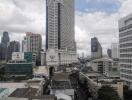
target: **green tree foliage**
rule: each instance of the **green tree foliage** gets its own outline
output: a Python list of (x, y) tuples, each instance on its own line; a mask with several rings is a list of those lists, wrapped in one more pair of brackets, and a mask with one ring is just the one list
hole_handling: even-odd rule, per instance
[(101, 100), (120, 100), (120, 99), (117, 93), (114, 89), (115, 88), (113, 88), (109, 86), (105, 86), (101, 87), (98, 91), (98, 99)]
[(130, 89), (126, 86), (124, 86), (124, 100), (132, 100), (132, 90), (128, 90)]

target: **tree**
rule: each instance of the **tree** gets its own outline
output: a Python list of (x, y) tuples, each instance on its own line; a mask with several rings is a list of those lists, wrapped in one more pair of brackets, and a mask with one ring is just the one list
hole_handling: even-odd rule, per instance
[(132, 90), (129, 90), (128, 86), (124, 86), (124, 100), (132, 100)]
[(117, 93), (114, 89), (115, 88), (113, 88), (109, 86), (102, 86), (98, 91), (98, 99), (101, 100), (120, 100), (120, 99)]

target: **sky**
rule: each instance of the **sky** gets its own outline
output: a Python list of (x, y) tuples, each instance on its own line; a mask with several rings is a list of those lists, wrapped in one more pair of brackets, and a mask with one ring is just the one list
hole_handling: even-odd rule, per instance
[[(90, 55), (91, 39), (93, 36), (97, 37), (103, 48), (103, 54), (106, 54), (107, 49), (112, 47), (111, 46), (111, 42), (112, 43), (118, 42), (118, 20), (123, 17), (127, 15), (132, 13), (132, 8), (131, 3), (132, 5), (132, 0), (75, 0), (75, 38), (76, 40), (78, 53), (83, 53), (86, 55)], [(25, 32), (31, 32), (41, 34), (43, 39), (43, 47), (44, 49), (45, 41), (45, 25), (46, 20), (45, 19), (46, 15), (45, 10), (45, 0), (0, 0), (0, 38), (1, 36), (3, 31), (8, 31), (10, 36), (11, 40), (21, 41), (23, 38), (25, 34)]]

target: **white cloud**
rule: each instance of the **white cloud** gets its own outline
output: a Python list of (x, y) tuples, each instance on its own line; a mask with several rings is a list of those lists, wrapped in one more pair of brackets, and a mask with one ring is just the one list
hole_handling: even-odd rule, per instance
[[(78, 49), (78, 52), (84, 52), (88, 54), (90, 54), (90, 45), (91, 37), (95, 36), (98, 37), (104, 49), (105, 54), (106, 53), (106, 49), (109, 47), (112, 42), (118, 42), (118, 21), (122, 16), (126, 16), (127, 14), (132, 13), (131, 9), (132, 9), (131, 3), (132, 5), (132, 0), (102, 0), (105, 2), (111, 2), (118, 1), (121, 3), (121, 7), (119, 8), (118, 12), (110, 14), (109, 14), (105, 12), (92, 12), (94, 13), (80, 12), (76, 11), (76, 23), (75, 28), (77, 45)], [(0, 0), (0, 30), (5, 30), (11, 32), (11, 34), (10, 35), (12, 39), (18, 40), (19, 35), (18, 34), (27, 32), (28, 31), (42, 34), (44, 39), (43, 40), (43, 47), (45, 44), (45, 19), (45, 0)], [(21, 39), (19, 38), (21, 40), (23, 37), (23, 35), (21, 35)], [(93, 0), (96, 1), (100, 1), (98, 0)], [(91, 1), (89, 0), (88, 0), (86, 1)], [(1, 35), (2, 31), (0, 34)]]
[[(77, 27), (81, 30), (76, 29), (76, 33), (80, 33), (80, 35), (84, 35), (82, 36), (86, 38), (83, 38), (80, 44), (79, 40), (81, 39), (77, 38), (76, 38), (78, 46), (77, 44), (78, 49), (79, 47), (78, 51), (80, 52), (84, 52), (88, 54), (90, 54), (91, 53), (86, 51), (91, 51), (86, 49), (90, 48), (91, 45), (90, 41), (89, 41), (85, 39), (90, 39), (90, 38), (95, 36), (98, 37), (99, 40), (102, 45), (104, 54), (106, 54), (106, 50), (111, 47), (111, 43), (116, 42), (118, 42), (118, 21), (120, 18), (129, 14), (132, 13), (131, 9), (132, 9), (131, 3), (132, 5), (132, 0), (113, 0), (110, 2), (115, 1), (119, 1), (121, 3), (121, 7), (119, 8), (118, 12), (110, 14), (109, 14), (105, 12), (95, 12), (91, 13), (83, 12), (76, 12), (76, 27)], [(81, 50), (80, 47), (83, 47)], [(92, 0), (88, 0), (88, 2), (90, 1)], [(96, 0), (94, 1), (98, 1), (100, 0)], [(111, 0), (107, 0), (109, 1)], [(105, 1), (106, 3), (106, 0)]]
[(28, 31), (38, 33), (44, 33), (45, 27), (45, 8), (44, 4), (45, 4), (44, 0), (0, 0), (0, 13), (1, 11), (0, 16), (1, 16), (0, 19), (0, 28), (1, 30), (5, 30), (17, 32), (26, 32)]

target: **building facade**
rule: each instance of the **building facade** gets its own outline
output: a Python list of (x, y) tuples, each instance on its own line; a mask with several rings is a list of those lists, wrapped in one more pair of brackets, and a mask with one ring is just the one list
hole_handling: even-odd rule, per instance
[(0, 48), (0, 60), (6, 60), (7, 56), (7, 47), (9, 43), (10, 40), (8, 32), (3, 32), (3, 35), (1, 39)]
[(5, 68), (6, 77), (10, 79), (11, 78), (16, 79), (14, 78), (21, 77), (28, 79), (32, 78), (33, 72), (32, 63), (28, 62), (25, 60), (10, 60), (7, 64)]
[(107, 54), (110, 59), (112, 56), (112, 50), (111, 49), (107, 49)]
[(114, 59), (119, 58), (119, 44), (117, 43), (112, 43), (111, 47), (112, 49), (112, 58), (116, 58)]
[(31, 52), (36, 54), (37, 61), (35, 62), (38, 64), (40, 64), (41, 59), (41, 55), (42, 43), (42, 38), (40, 34), (35, 34), (28, 32), (27, 31), (25, 38), (24, 36), (24, 40), (22, 42), (22, 52)]
[(102, 57), (102, 47), (97, 38), (95, 37), (93, 38), (91, 38), (91, 58), (93, 59), (97, 59)]
[(8, 46), (7, 49), (7, 61), (11, 60), (12, 56), (12, 53), (15, 52), (20, 52), (20, 43), (16, 41), (11, 41)]
[(1, 43), (4, 43), (6, 46), (8, 44), (10, 40), (8, 32), (3, 32), (3, 36), (1, 40)]
[[(49, 65), (52, 59), (48, 59), (51, 58), (56, 58), (50, 56), (57, 56), (57, 59), (54, 59), (58, 62), (52, 64), (61, 64), (62, 59), (66, 61), (67, 58), (68, 60), (67, 56), (75, 56), (74, 58), (76, 58), (76, 46), (75, 40), (74, 25), (74, 0), (46, 0), (46, 13), (47, 17), (46, 28), (46, 41), (47, 59), (47, 65)], [(70, 63), (74, 62), (74, 61), (78, 59), (72, 59), (72, 57), (71, 57), (71, 61)], [(54, 53), (57, 53), (53, 55), (51, 55), (51, 53), (54, 49)], [(72, 55), (69, 53), (72, 52)], [(63, 58), (60, 57), (63, 55)], [(74, 55), (73, 53), (74, 51)]]
[(132, 87), (132, 53), (131, 55), (132, 51), (132, 14), (130, 15), (129, 15), (119, 20), (119, 43), (120, 47), (119, 45), (120, 53), (120, 71), (121, 79), (124, 80), (125, 84), (129, 86), (131, 89)]
[(29, 63), (32, 63), (33, 64), (33, 68), (36, 64), (36, 54), (34, 58), (34, 53), (30, 52), (13, 52), (12, 55), (12, 60), (25, 60)]
[(6, 60), (6, 52), (7, 54), (6, 50), (7, 52), (7, 46), (5, 44), (1, 43), (0, 44), (0, 60)]

